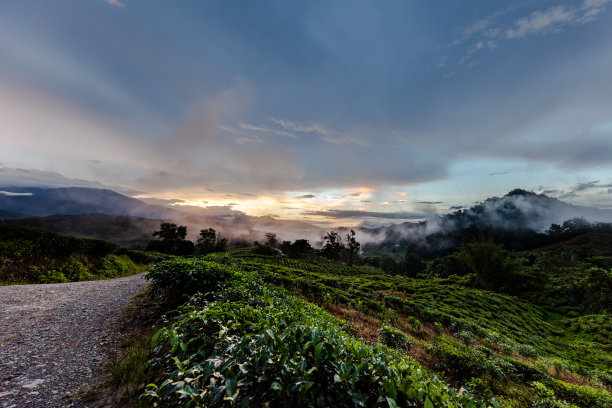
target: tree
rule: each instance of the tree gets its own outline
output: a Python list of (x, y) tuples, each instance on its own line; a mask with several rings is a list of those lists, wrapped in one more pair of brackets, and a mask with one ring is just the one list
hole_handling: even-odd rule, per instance
[(291, 258), (298, 258), (303, 259), (308, 258), (313, 254), (313, 249), (308, 240), (304, 239), (297, 239), (292, 243), (289, 241), (284, 241), (280, 244), (279, 249), (286, 255)]
[(216, 240), (216, 232), (213, 228), (204, 229), (200, 230), (200, 234), (197, 240), (196, 246), (198, 254), (206, 254), (214, 252), (215, 248)]
[(213, 228), (209, 228), (200, 230), (200, 234), (195, 247), (196, 247), (198, 253), (203, 255), (214, 252), (222, 252), (226, 250), (227, 244), (227, 239), (221, 237)]
[(178, 226), (173, 223), (161, 223), (159, 231), (155, 231), (152, 235), (158, 239), (150, 241), (146, 249), (170, 254), (185, 255), (191, 255), (194, 251), (194, 246), (192, 242), (186, 239), (187, 231), (187, 226)]
[(265, 234), (266, 238), (265, 246), (266, 245), (275, 248), (276, 248), (280, 245), (279, 244), (277, 237), (275, 233), (274, 233), (269, 232)]
[(513, 285), (512, 276), (517, 265), (511, 258), (508, 252), (503, 249), (501, 245), (496, 245), (490, 240), (463, 245), (460, 255), (464, 261), (472, 270), (477, 275), (480, 282), (484, 288), (492, 290), (498, 290), (507, 285)]
[(346, 235), (347, 246), (346, 247), (346, 256), (348, 265), (351, 266), (356, 258), (359, 256), (360, 243), (356, 241), (355, 234), (355, 230), (351, 229), (349, 234)]
[(326, 242), (322, 249), (323, 256), (335, 260), (339, 259), (341, 253), (344, 246), (341, 241), (341, 238), (338, 233), (334, 231), (330, 231), (323, 237)]

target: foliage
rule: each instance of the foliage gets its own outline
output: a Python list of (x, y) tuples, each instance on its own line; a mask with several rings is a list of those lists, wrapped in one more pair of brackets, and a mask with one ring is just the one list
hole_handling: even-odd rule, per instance
[(143, 272), (146, 266), (133, 261), (121, 250), (113, 244), (103, 241), (61, 236), (53, 233), (12, 225), (0, 224), (0, 283), (10, 284), (19, 283), (59, 283), (98, 279), (113, 278)]
[(190, 241), (186, 239), (187, 230), (187, 226), (178, 226), (173, 223), (162, 223), (160, 226), (160, 230), (153, 232), (153, 236), (157, 237), (160, 239), (150, 241), (146, 249), (150, 251), (162, 252), (162, 253), (178, 255), (190, 255), (194, 253), (195, 249), (195, 245)]
[(391, 326), (383, 325), (380, 330), (380, 335), (382, 343), (392, 348), (407, 350), (409, 350), (413, 347), (413, 343), (407, 335), (401, 331)]
[(195, 253), (203, 255), (215, 252), (222, 252), (226, 251), (227, 247), (228, 240), (224, 238), (219, 234), (212, 228), (202, 229), (195, 245)]
[(322, 255), (329, 259), (336, 260), (340, 258), (341, 253), (344, 248), (341, 238), (338, 233), (334, 231), (329, 231), (324, 237), (325, 244), (323, 246), (321, 251)]
[[(418, 340), (410, 352), (421, 359), (423, 351), (428, 355), (421, 361), (430, 364), (432, 357), (440, 364), (438, 368), (455, 381), (465, 383), (476, 375), (481, 376), (489, 384), (494, 395), (507, 397), (510, 405), (527, 406), (534, 397), (527, 381), (540, 381), (547, 384), (555, 377), (562, 379), (583, 378), (598, 384), (609, 384), (611, 366), (609, 317), (605, 315), (562, 317), (522, 298), (480, 289), (473, 279), (476, 275), (472, 273), (462, 277), (415, 279), (393, 273), (386, 273), (373, 266), (353, 266), (326, 260), (311, 261), (284, 257), (267, 257), (230, 252), (229, 256), (236, 259), (241, 269), (255, 272), (267, 282), (301, 294), (322, 306), (334, 311), (334, 303), (370, 316), (378, 316)], [(526, 266), (544, 256), (540, 251), (533, 255), (529, 253), (520, 256)], [(583, 251), (585, 259), (604, 253), (606, 245), (595, 251)], [(556, 371), (550, 368), (554, 358), (566, 368)], [(423, 322), (423, 327), (411, 324), (411, 319)], [(463, 344), (450, 339), (455, 337), (461, 339)], [(520, 254), (512, 254), (512, 258), (518, 258)], [(589, 247), (594, 248), (593, 242), (589, 241)], [(597, 262), (604, 262), (599, 255)]]
[(312, 258), (314, 251), (308, 240), (304, 239), (297, 239), (292, 243), (289, 241), (284, 241), (280, 244), (279, 248), (282, 252), (284, 254), (291, 258), (302, 259), (308, 259)]
[(165, 298), (172, 301), (183, 298), (183, 296), (189, 296), (198, 292), (207, 293), (218, 289), (221, 282), (233, 277), (238, 276), (236, 270), (228, 265), (203, 259), (191, 259), (177, 258), (156, 264), (147, 274), (145, 278), (151, 281), (151, 295), (160, 294), (162, 291), (166, 293)]
[[(181, 308), (169, 327), (159, 332), (157, 336), (161, 349), (169, 352), (163, 363), (168, 370), (165, 376), (157, 385), (150, 385), (146, 395), (163, 406), (339, 406), (427, 406), (480, 407), (484, 405), (466, 392), (460, 393), (446, 385), (406, 355), (375, 345), (368, 345), (348, 335), (343, 324), (316, 307), (282, 290), (270, 287), (251, 272), (235, 270), (241, 279), (220, 278), (214, 270), (227, 265), (207, 265), (213, 275), (206, 280), (218, 282), (220, 290), (208, 296), (195, 295), (187, 305)], [(189, 263), (182, 266), (190, 270)]]

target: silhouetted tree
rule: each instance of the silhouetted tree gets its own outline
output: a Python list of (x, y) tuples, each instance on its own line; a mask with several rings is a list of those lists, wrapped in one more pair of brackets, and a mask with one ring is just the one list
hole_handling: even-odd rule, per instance
[(222, 252), (226, 250), (227, 246), (227, 239), (221, 237), (213, 228), (209, 228), (200, 230), (200, 234), (195, 247), (196, 247), (197, 253), (205, 255), (206, 254), (214, 252)]
[(335, 260), (339, 259), (341, 253), (344, 246), (341, 241), (341, 238), (338, 233), (334, 231), (330, 231), (324, 236), (325, 244), (322, 249), (322, 255), (328, 258)]
[(271, 256), (279, 255), (280, 251), (277, 249), (268, 245), (260, 243), (259, 241), (254, 241), (253, 243), (254, 245), (253, 252), (260, 255)]
[(194, 251), (194, 244), (190, 241), (186, 240), (187, 230), (187, 226), (178, 226), (173, 223), (161, 223), (159, 231), (155, 231), (152, 235), (158, 239), (150, 241), (146, 249), (170, 254), (185, 255), (191, 255)]
[(346, 239), (347, 243), (345, 250), (347, 262), (350, 267), (353, 263), (358, 256), (361, 244), (356, 241), (355, 234), (355, 230), (351, 229), (349, 234), (346, 235)]
[(275, 248), (277, 248), (279, 244), (277, 237), (275, 233), (273, 233), (269, 232), (265, 234), (266, 238), (265, 246), (266, 245)]
[(417, 275), (425, 270), (426, 265), (421, 258), (414, 254), (410, 253), (405, 256), (404, 262), (402, 264), (402, 271), (404, 275), (412, 277), (416, 277)]
[(308, 240), (304, 239), (297, 239), (292, 243), (289, 241), (284, 241), (280, 244), (279, 249), (286, 255), (291, 258), (298, 258), (303, 259), (311, 257), (314, 251)]

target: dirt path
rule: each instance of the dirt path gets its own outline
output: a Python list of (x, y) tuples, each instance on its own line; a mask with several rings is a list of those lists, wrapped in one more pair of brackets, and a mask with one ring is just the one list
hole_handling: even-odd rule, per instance
[(113, 323), (132, 296), (142, 290), (146, 284), (142, 274), (119, 279), (59, 284), (12, 286), (0, 286), (0, 408), (45, 407), (86, 407), (84, 403), (70, 401), (80, 389), (85, 389), (100, 377), (105, 356), (104, 348), (113, 338)]

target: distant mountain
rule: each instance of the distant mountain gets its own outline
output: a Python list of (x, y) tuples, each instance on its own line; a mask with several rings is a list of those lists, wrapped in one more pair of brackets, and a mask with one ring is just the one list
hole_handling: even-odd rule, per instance
[(417, 223), (405, 223), (388, 226), (374, 227), (363, 227), (359, 229), (359, 237), (364, 242), (380, 247), (390, 248), (396, 246), (400, 252), (410, 242), (422, 241), (426, 237), (436, 234), (447, 234), (474, 226), (478, 226), (507, 231), (521, 231), (544, 232), (553, 224), (562, 224), (569, 219), (582, 218), (590, 222), (612, 222), (612, 210), (606, 210), (589, 207), (573, 205), (548, 196), (519, 189), (515, 189), (502, 197), (492, 197), (470, 208), (457, 211)]
[(113, 215), (126, 215), (150, 218), (169, 218), (175, 215), (175, 210), (159, 206), (151, 205), (136, 199), (125, 196), (110, 190), (74, 187), (68, 188), (0, 187), (0, 210), (13, 212), (35, 216), (46, 216), (60, 214), (66, 215), (99, 213)]
[(17, 213), (3, 210), (0, 209), (0, 220), (9, 220), (23, 218), (28, 216), (26, 215)]
[(165, 220), (128, 216), (121, 216), (102, 214), (81, 214), (77, 215), (58, 215), (43, 217), (37, 217), (21, 218), (2, 221), (8, 224), (15, 224), (53, 232), (58, 234), (90, 239), (102, 239), (126, 247), (144, 247), (152, 238), (152, 232), (158, 230), (161, 223)]
[(212, 227), (228, 238), (250, 241), (263, 239), (266, 232), (276, 232), (279, 239), (309, 238), (314, 241), (322, 237), (321, 229), (306, 222), (278, 220), (272, 217), (253, 217), (226, 207), (216, 208), (183, 207), (179, 210), (145, 203), (140, 200), (125, 196), (110, 190), (83, 188), (0, 187), (0, 219), (14, 219), (13, 223), (47, 230), (62, 234), (86, 238), (102, 239), (123, 245), (141, 246), (152, 239), (152, 233), (159, 228), (160, 222), (173, 222), (188, 226), (189, 238), (195, 241), (200, 229)]

